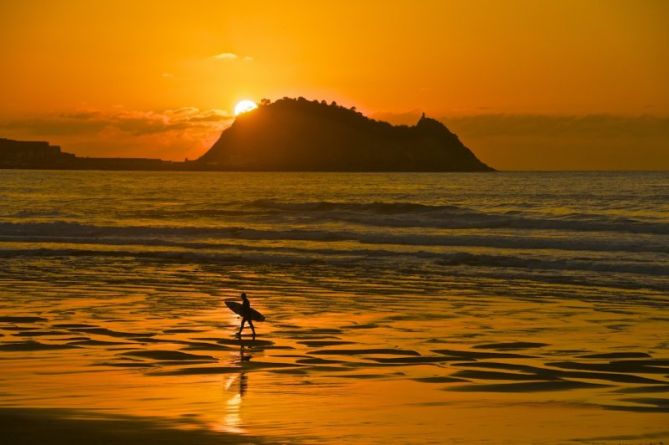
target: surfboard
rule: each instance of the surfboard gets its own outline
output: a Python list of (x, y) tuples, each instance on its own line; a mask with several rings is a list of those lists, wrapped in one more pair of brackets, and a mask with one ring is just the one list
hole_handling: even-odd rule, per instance
[(225, 303), (228, 308), (235, 313), (243, 317), (247, 317), (253, 321), (265, 321), (265, 317), (261, 313), (256, 310), (252, 308), (245, 310), (242, 304), (236, 301), (226, 300)]

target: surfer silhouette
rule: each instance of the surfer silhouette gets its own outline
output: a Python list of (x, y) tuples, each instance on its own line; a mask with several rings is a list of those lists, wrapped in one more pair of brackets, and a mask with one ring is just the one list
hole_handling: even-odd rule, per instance
[(245, 293), (241, 294), (242, 303), (240, 304), (237, 300), (231, 299), (225, 300), (225, 305), (233, 312), (243, 318), (242, 319), (239, 330), (235, 335), (240, 338), (245, 324), (248, 323), (252, 331), (253, 338), (255, 339), (256, 334), (253, 322), (256, 321), (260, 322), (265, 321), (265, 316), (258, 311), (251, 307), (250, 302)]
[(238, 330), (237, 336), (241, 336), (242, 331), (247, 321), (252, 331), (253, 339), (256, 335), (252, 319), (250, 315), (251, 313), (251, 307), (250, 302), (245, 293), (241, 293), (242, 305), (242, 319), (239, 331)]

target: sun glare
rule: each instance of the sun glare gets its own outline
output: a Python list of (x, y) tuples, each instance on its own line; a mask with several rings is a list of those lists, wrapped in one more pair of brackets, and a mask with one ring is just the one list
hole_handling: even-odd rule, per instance
[(238, 102), (234, 108), (234, 112), (235, 116), (251, 111), (257, 108), (257, 104), (254, 102), (250, 100), (245, 99)]

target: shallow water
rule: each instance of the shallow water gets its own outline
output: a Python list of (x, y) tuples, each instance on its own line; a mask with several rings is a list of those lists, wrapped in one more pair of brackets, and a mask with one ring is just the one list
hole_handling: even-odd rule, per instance
[[(624, 443), (666, 439), (669, 434), (669, 309), (669, 174), (659, 173), (349, 174), (218, 174), (0, 171), (0, 363), (0, 407), (48, 408), (162, 419), (171, 427), (242, 434), (277, 442), (340, 443), (345, 439), (357, 443), (562, 443), (573, 441)], [(222, 302), (247, 290), (254, 306), (267, 315), (256, 340), (237, 341), (232, 335), (239, 321)]]

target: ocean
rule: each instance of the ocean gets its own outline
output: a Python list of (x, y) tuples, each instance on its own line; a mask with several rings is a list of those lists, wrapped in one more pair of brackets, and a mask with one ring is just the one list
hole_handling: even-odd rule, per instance
[[(445, 443), (561, 443), (573, 440), (635, 440), (667, 437), (669, 362), (669, 173), (613, 172), (383, 173), (264, 173), (134, 172), (0, 170), (0, 361), (0, 408), (19, 410), (49, 409), (105, 414), (174, 420), (173, 428), (196, 429), (278, 442), (329, 443)], [(238, 321), (222, 302), (245, 292), (268, 320), (257, 324), (258, 339), (235, 340)], [(496, 430), (493, 439), (476, 426), (482, 414)]]

